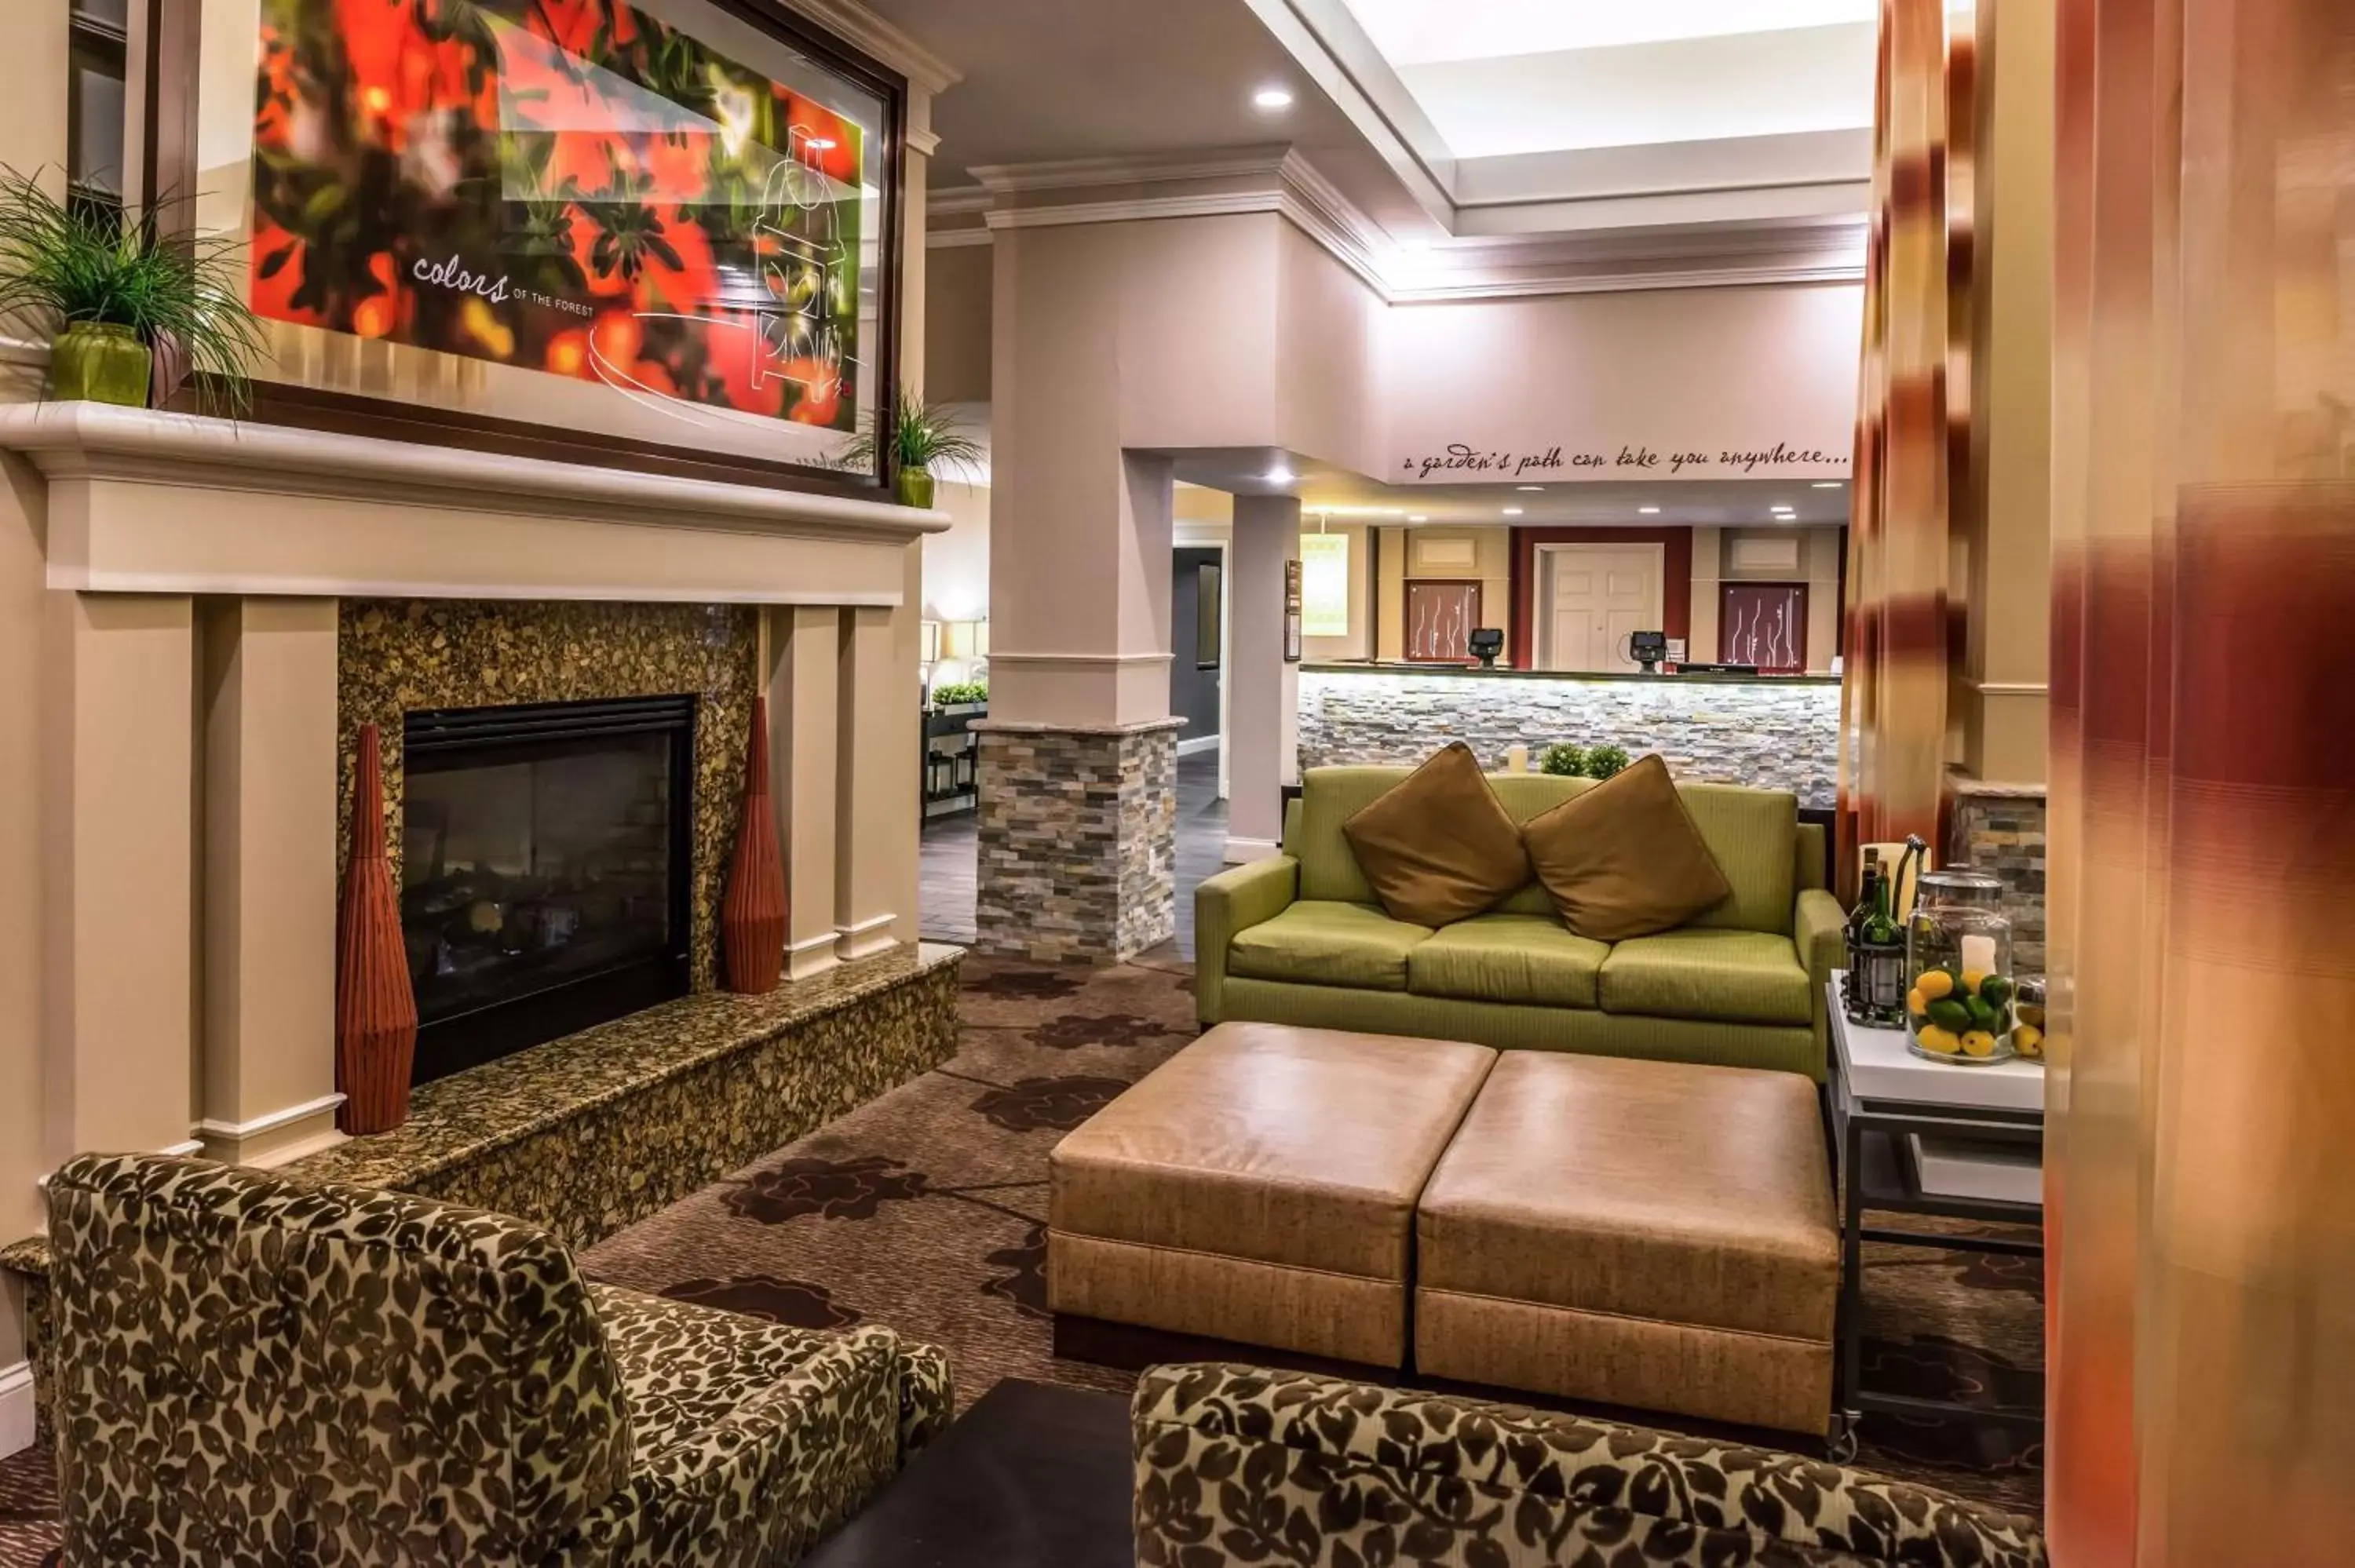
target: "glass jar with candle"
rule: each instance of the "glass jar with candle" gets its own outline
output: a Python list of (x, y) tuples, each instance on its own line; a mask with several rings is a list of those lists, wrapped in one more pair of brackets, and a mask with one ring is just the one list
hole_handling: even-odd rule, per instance
[(1952, 869), (1923, 873), (1918, 880), (1916, 903), (1906, 927), (1908, 994), (1905, 1001), (1908, 1044), (1916, 1054), (1934, 1060), (1968, 1065), (1984, 1065), (2009, 1059), (2016, 1054), (2011, 1037), (2015, 1021), (2010, 925), (1999, 909), (2003, 888), (1999, 879), (1982, 872)]

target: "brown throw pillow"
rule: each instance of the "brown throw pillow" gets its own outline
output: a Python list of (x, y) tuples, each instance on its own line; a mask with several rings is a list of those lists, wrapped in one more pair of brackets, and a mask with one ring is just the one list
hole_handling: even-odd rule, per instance
[(1468, 746), (1456, 741), (1434, 755), (1404, 780), (1348, 818), (1342, 827), (1360, 866), (1384, 908), (1395, 919), (1434, 927), (1471, 916), (1527, 885), (1531, 872), (1518, 830), (1496, 796)]
[(1529, 821), (1522, 829), (1527, 853), (1563, 920), (1575, 934), (1611, 943), (1676, 927), (1731, 895), (1730, 885), (1680, 800), (1663, 758), (1651, 753), (1612, 778)]

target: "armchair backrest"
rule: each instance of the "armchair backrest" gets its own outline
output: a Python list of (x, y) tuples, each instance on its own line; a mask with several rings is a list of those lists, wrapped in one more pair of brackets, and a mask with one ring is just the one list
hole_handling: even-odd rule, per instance
[(69, 1561), (160, 1563), (349, 1562), (534, 1563), (625, 1480), (632, 1457), (622, 1388), (601, 1327), (568, 1251), (550, 1234), (511, 1218), (384, 1192), (299, 1183), (249, 1170), (164, 1157), (80, 1155), (48, 1183), (58, 1465)]
[(1133, 1403), (1137, 1563), (1144, 1568), (1223, 1562), (1404, 1562), (1475, 1568), (1504, 1563), (1618, 1563), (1631, 1549), (1651, 1568), (1722, 1568), (1797, 1562), (1917, 1568), (2047, 1568), (2046, 1545), (2034, 1521), (1928, 1490), (1803, 1458), (1611, 1423), (1235, 1365), (1159, 1366), (1146, 1372)]
[[(1720, 784), (1682, 783), (1678, 791), (1734, 891), (1726, 901), (1690, 922), (1693, 926), (1791, 933), (1798, 830), (1796, 796), (1789, 792)], [(1347, 819), (1405, 779), (1413, 769), (1396, 766), (1347, 765), (1306, 769), (1296, 829), (1288, 818), (1286, 851), (1301, 861), (1300, 896), (1304, 899), (1370, 903), (1376, 900), (1342, 830)], [(1529, 820), (1593, 786), (1593, 780), (1533, 774), (1503, 774), (1489, 779), (1507, 811), (1517, 822)], [(1541, 885), (1533, 881), (1497, 906), (1506, 912), (1550, 914), (1554, 907)]]

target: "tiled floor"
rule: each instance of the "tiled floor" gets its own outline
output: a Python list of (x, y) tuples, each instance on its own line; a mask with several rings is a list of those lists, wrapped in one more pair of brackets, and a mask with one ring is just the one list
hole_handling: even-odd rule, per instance
[[(1193, 890), (1198, 884), (1222, 869), (1228, 804), (1218, 796), (1219, 753), (1209, 749), (1178, 758), (1176, 860), (1178, 956), (1189, 960), (1193, 954)], [(929, 822), (922, 832), (921, 861), (922, 935), (928, 939), (971, 945), (975, 939), (976, 826), (973, 814)]]

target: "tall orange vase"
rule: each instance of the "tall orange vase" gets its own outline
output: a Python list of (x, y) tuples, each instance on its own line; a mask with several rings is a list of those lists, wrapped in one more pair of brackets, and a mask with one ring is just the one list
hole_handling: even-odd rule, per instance
[(338, 1113), (338, 1127), (349, 1135), (388, 1131), (408, 1119), (418, 1020), (385, 840), (380, 741), (377, 726), (369, 723), (360, 732), (355, 781), (351, 846), (341, 896), (337, 932), (336, 1081), (345, 1098)]
[(763, 994), (776, 987), (782, 973), (787, 918), (787, 899), (783, 871), (771, 802), (765, 699), (755, 696), (751, 718), (742, 817), (721, 913), (721, 937), (729, 990), (746, 994)]

